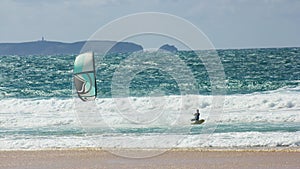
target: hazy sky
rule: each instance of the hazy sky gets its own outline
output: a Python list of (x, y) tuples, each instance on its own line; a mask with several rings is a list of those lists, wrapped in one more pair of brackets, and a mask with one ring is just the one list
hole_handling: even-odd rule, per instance
[(274, 47), (291, 46), (300, 46), (300, 0), (0, 0), (0, 42), (16, 42), (37, 40), (44, 36), (48, 40), (71, 42), (89, 39), (88, 38), (101, 27), (111, 21), (120, 17), (138, 12), (160, 12), (169, 13), (183, 18), (194, 24), (206, 34), (216, 48)]

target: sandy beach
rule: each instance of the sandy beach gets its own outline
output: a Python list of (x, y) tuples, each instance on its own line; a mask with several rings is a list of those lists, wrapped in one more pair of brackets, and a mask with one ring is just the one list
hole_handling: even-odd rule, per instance
[[(179, 149), (171, 150), (157, 156), (149, 158), (136, 159), (120, 157), (104, 150), (80, 149), (82, 150), (51, 150), (25, 151), (21, 150), (13, 151), (0, 151), (0, 168), (3, 169), (70, 169), (78, 169), (129, 168), (163, 168), (161, 169), (170, 168), (207, 168), (214, 169), (223, 168), (239, 169), (244, 168), (251, 169), (255, 168), (264, 169), (294, 169), (299, 168), (300, 150), (239, 150), (189, 150)], [(142, 152), (147, 150), (138, 150)], [(131, 152), (135, 150), (127, 150)]]

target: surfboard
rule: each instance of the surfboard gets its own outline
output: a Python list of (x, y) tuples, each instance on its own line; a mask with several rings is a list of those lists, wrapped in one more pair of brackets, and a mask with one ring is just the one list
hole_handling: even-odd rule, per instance
[(204, 119), (200, 119), (200, 120), (192, 122), (191, 124), (194, 125), (201, 124), (205, 122), (205, 120)]

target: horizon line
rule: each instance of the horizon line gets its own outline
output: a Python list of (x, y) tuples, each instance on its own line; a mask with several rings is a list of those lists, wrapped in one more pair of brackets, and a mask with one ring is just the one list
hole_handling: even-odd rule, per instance
[[(46, 40), (45, 38), (41, 38), (43, 39), (28, 41), (23, 41), (15, 42), (17, 41), (11, 42), (0, 42), (0, 44), (15, 44), (22, 43), (39, 42), (54, 42), (65, 43), (69, 44), (81, 42), (96, 41), (100, 41), (117, 42), (121, 42), (134, 43), (134, 44), (142, 46), (144, 50), (144, 46), (135, 42), (129, 41), (123, 41), (105, 40), (85, 40), (69, 41), (51, 40)], [(299, 46), (271, 46), (251, 47), (226, 47), (214, 48), (213, 50), (225, 50), (242, 49), (261, 49), (278, 48), (300, 48), (300, 44)], [(165, 43), (161, 45), (165, 45), (166, 44), (175, 46), (178, 50), (179, 51), (188, 51), (190, 50), (183, 49), (179, 49), (173, 44), (172, 44)], [(212, 49), (201, 49), (204, 50), (210, 50)], [(200, 48), (199, 50), (201, 50)]]

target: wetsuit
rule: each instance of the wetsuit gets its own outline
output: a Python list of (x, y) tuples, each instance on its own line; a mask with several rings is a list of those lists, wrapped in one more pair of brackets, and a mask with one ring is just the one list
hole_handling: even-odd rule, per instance
[(200, 113), (198, 112), (194, 114), (195, 118), (190, 121), (198, 121), (200, 116)]

